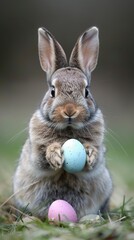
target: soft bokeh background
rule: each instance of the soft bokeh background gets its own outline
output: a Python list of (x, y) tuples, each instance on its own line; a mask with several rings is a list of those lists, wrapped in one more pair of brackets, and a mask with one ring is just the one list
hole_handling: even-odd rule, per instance
[(11, 1), (7, 0), (0, 1), (0, 165), (0, 193), (3, 199), (11, 193), (12, 178), (13, 172), (23, 144), (26, 138), (28, 123), (32, 114), (38, 107), (46, 90), (45, 75), (40, 67), (38, 58), (37, 37), (37, 29), (42, 26), (49, 29), (61, 44), (69, 56), (78, 36), (89, 27), (94, 26), (98, 26), (100, 33), (100, 52), (98, 65), (92, 76), (92, 92), (98, 104), (103, 111), (105, 117), (107, 133), (106, 138), (106, 142), (108, 150), (107, 155), (107, 162), (112, 173), (116, 192), (113, 197), (113, 201), (121, 200), (124, 194), (127, 198), (133, 195), (134, 173), (134, 134), (134, 119), (134, 82), (133, 78), (134, 72), (134, 0), (128, 0), (109, 1), (105, 0), (37, 0), (21, 1), (15, 0)]

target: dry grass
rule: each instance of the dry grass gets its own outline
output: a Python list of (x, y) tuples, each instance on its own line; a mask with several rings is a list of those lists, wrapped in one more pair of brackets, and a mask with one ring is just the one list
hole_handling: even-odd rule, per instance
[(96, 240), (103, 239), (108, 240), (117, 239), (134, 240), (134, 204), (132, 200), (126, 201), (124, 197), (122, 205), (118, 208), (113, 210), (105, 216), (105, 218), (100, 217), (92, 220), (88, 219), (84, 222), (75, 224), (69, 223), (71, 224), (66, 224), (60, 223), (56, 225), (49, 224), (47, 220), (43, 222), (33, 217), (29, 216), (23, 212), (17, 210), (10, 204), (6, 204), (0, 208), (0, 228), (1, 240), (9, 239), (12, 240), (17, 240), (21, 239), (23, 240), (36, 239), (40, 240), (45, 239), (56, 240), (60, 239), (67, 240), (83, 239), (88, 240), (92, 239)]

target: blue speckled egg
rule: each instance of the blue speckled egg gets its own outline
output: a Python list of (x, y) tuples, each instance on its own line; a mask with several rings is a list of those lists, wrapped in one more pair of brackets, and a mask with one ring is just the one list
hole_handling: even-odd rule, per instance
[(63, 166), (64, 170), (70, 173), (76, 173), (82, 171), (85, 165), (86, 161), (86, 152), (84, 147), (78, 140), (74, 139), (69, 139), (63, 144), (62, 149), (64, 158), (64, 162)]

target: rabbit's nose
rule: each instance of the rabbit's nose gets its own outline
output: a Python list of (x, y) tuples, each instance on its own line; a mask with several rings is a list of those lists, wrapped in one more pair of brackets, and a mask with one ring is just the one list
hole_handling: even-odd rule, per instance
[(66, 104), (64, 108), (64, 113), (66, 117), (70, 118), (74, 118), (77, 112), (77, 110), (74, 104), (68, 103), (70, 104)]

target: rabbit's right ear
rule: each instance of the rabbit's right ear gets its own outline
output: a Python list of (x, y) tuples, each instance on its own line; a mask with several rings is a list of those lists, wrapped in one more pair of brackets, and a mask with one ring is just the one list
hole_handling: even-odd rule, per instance
[(38, 31), (38, 47), (40, 63), (42, 68), (47, 74), (48, 80), (50, 77), (54, 72), (55, 71), (60, 68), (65, 67), (67, 66), (67, 62), (65, 53), (62, 47), (61, 46), (52, 35), (49, 31), (44, 28), (39, 28)]

